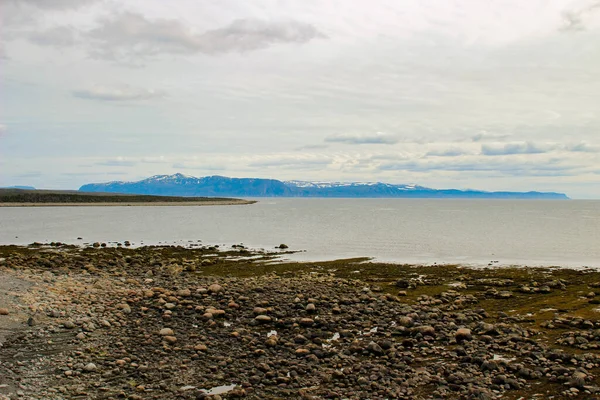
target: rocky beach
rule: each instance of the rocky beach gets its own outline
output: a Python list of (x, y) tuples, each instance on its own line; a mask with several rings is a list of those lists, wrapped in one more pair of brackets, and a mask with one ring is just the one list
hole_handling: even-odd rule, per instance
[(420, 266), (374, 263), (364, 258), (316, 263), (279, 262), (274, 252), (252, 251), (241, 245), (221, 250), (215, 246), (175, 247), (80, 247), (54, 244), (0, 247), (0, 399), (175, 399), (228, 398), (269, 399), (289, 398), (318, 399), (525, 399), (600, 398), (600, 272), (589, 269), (507, 267), (467, 268), (456, 265)]

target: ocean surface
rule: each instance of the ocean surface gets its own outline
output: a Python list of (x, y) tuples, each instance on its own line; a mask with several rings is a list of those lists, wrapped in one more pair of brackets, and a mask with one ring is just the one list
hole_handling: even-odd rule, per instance
[(252, 248), (272, 249), (282, 243), (302, 252), (285, 257), (295, 260), (324, 260), (355, 257), (371, 257), (381, 261), (424, 264), (457, 263), (472, 265), (506, 265), (583, 266), (600, 267), (600, 201), (578, 201), (407, 199), (306, 199), (271, 198), (259, 200), (258, 204), (241, 206), (97, 207), (0, 207), (0, 244), (28, 244), (35, 241), (42, 242), (57, 241), (80, 244), (98, 241), (115, 242), (132, 241), (135, 245), (160, 243), (187, 245), (191, 243), (229, 245), (242, 243)]

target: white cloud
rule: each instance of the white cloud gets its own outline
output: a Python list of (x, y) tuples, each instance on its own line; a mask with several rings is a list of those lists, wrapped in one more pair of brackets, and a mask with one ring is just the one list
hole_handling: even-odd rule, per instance
[(325, 141), (331, 143), (340, 143), (356, 145), (369, 144), (383, 144), (390, 145), (398, 143), (399, 139), (393, 135), (386, 134), (381, 132), (379, 132), (372, 134), (342, 134), (332, 135), (325, 138)]
[(89, 88), (81, 89), (73, 91), (73, 96), (84, 99), (106, 101), (132, 101), (145, 100), (164, 97), (165, 93), (164, 92), (151, 89), (136, 88), (128, 85), (114, 86), (104, 86), (96, 85)]

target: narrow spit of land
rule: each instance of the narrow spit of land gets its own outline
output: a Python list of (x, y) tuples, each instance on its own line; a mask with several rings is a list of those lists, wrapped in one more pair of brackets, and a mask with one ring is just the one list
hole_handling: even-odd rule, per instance
[(14, 189), (0, 189), (0, 207), (55, 206), (203, 206), (226, 205), (244, 205), (256, 203), (255, 201), (231, 198), (201, 197), (187, 197), (140, 195), (108, 193), (91, 193), (71, 191), (32, 190)]
[(16, 282), (0, 288), (11, 296), (0, 296), (0, 328), (11, 330), (0, 347), (0, 397), (36, 399), (196, 399), (200, 398), (297, 399), (423, 399), (446, 398), (485, 399), (527, 399), (598, 398), (600, 394), (600, 271), (551, 268), (493, 268), (471, 269), (458, 266), (419, 267), (407, 265), (379, 264), (360, 259), (313, 263), (274, 263), (274, 254), (250, 251), (240, 246), (225, 252), (213, 247), (80, 248), (60, 245), (0, 248), (0, 282)]

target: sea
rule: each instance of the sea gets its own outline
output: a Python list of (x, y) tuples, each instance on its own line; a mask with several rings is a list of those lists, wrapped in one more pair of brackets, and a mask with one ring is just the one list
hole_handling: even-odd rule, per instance
[(260, 198), (254, 205), (220, 206), (0, 207), (0, 244), (21, 244), (57, 241), (73, 244), (104, 242), (114, 245), (118, 242), (130, 241), (135, 246), (160, 244), (190, 246), (218, 244), (222, 249), (240, 243), (250, 248), (277, 251), (275, 247), (283, 243), (296, 253), (282, 255), (282, 259), (301, 261), (322, 261), (345, 258), (368, 257), (376, 261), (425, 265), (438, 264), (461, 264), (470, 266), (505, 265), (583, 267), (600, 268), (600, 201), (592, 200), (553, 201), (549, 200), (385, 199)]

